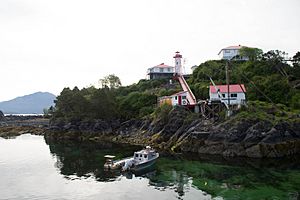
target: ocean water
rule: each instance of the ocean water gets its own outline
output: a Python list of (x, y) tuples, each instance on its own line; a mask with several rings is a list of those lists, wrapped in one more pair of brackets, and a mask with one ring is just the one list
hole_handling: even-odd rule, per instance
[(226, 159), (195, 155), (180, 155), (176, 156), (162, 155), (155, 166), (138, 174), (114, 172), (107, 172), (103, 171), (104, 155), (109, 154), (115, 155), (120, 158), (129, 156), (141, 147), (109, 144), (109, 143), (98, 144), (92, 143), (66, 143), (60, 142), (46, 141), (43, 136), (35, 136), (27, 134), (11, 139), (0, 138), (0, 199), (44, 199), (48, 200), (61, 199), (131, 199), (135, 200), (160, 199), (260, 199), (299, 199), (300, 185), (300, 167), (298, 157), (274, 160)]

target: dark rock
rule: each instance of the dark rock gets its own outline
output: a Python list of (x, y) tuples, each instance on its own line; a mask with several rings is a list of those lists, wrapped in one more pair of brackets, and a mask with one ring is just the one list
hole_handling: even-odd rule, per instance
[[(184, 123), (186, 118), (190, 113), (190, 111), (184, 107), (180, 106), (177, 106), (172, 109), (168, 116), (169, 119), (168, 119), (167, 123), (160, 123), (162, 122), (157, 123), (157, 127), (158, 125), (160, 130), (160, 134), (164, 139), (164, 141), (170, 139), (171, 136), (176, 133), (179, 128), (185, 125), (186, 126)], [(162, 121), (161, 119), (160, 121)]]
[(62, 130), (62, 127), (54, 125), (53, 125), (49, 127), (49, 130), (57, 131)]
[(93, 131), (108, 131), (106, 130), (111, 129), (111, 126), (108, 124), (109, 123), (102, 120), (97, 120), (93, 127)]
[(141, 130), (148, 130), (148, 129), (151, 124), (151, 120), (147, 119), (143, 121), (141, 125)]
[(120, 120), (112, 120), (110, 124), (112, 129), (115, 130), (119, 128), (120, 128), (121, 125)]
[(245, 131), (246, 136), (243, 141), (246, 145), (250, 145), (251, 146), (252, 144), (256, 144), (262, 140), (266, 135), (267, 133), (272, 127), (273, 126), (271, 122), (267, 121), (259, 121), (259, 122), (250, 127), (246, 132)]
[(289, 124), (285, 122), (280, 122), (276, 124), (271, 130), (266, 133), (266, 137), (260, 142), (265, 143), (275, 143), (282, 142), (293, 139), (297, 134), (293, 131), (290, 125), (291, 124)]
[(5, 119), (5, 117), (2, 111), (0, 109), (0, 121), (4, 121)]
[(300, 122), (296, 120), (288, 123), (284, 121), (280, 121), (275, 125), (268, 121), (260, 121), (256, 119), (240, 119), (234, 118), (221, 122), (216, 122), (199, 118), (195, 119), (194, 114), (184, 107), (177, 106), (165, 115), (159, 116), (154, 119), (133, 119), (123, 122), (117, 120), (105, 121), (101, 120), (83, 121), (73, 121), (66, 124), (62, 122), (51, 123), (50, 129), (58, 132), (64, 130), (59, 134), (48, 133), (54, 137), (69, 140), (76, 140), (80, 141), (91, 140), (95, 142), (104, 141), (112, 141), (118, 143), (128, 143), (142, 145), (149, 145), (169, 151), (180, 152), (191, 152), (214, 155), (221, 155), (225, 157), (236, 157), (236, 156), (257, 158), (268, 157), (280, 157), (292, 155), (300, 153)]
[(246, 136), (246, 131), (256, 122), (246, 120), (242, 120), (240, 121), (228, 121), (215, 127), (212, 132), (214, 132), (209, 136), (208, 140), (211, 141), (223, 141), (232, 143), (233, 142), (239, 142), (243, 141)]
[(67, 124), (63, 126), (63, 129), (69, 131), (75, 130), (74, 131), (78, 130), (78, 126), (75, 125), (71, 123), (67, 123)]
[(54, 126), (62, 130), (63, 130), (63, 128), (65, 124), (66, 123), (62, 120), (50, 120), (50, 128), (51, 130), (53, 126), (54, 128)]
[(87, 130), (88, 131), (93, 130), (93, 127), (94, 123), (89, 121), (83, 121), (85, 122), (80, 122), (78, 128), (80, 131), (84, 131)]
[(263, 157), (262, 152), (261, 154), (260, 145), (258, 144), (256, 144), (250, 147), (245, 150), (246, 154), (245, 156), (255, 158), (259, 158)]

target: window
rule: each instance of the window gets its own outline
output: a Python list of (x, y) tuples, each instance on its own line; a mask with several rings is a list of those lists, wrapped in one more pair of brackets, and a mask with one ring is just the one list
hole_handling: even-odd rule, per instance
[(222, 97), (225, 98), (225, 94), (222, 94)]
[(236, 98), (237, 96), (237, 94), (235, 93), (233, 93), (229, 96)]
[(162, 68), (160, 68), (160, 72), (163, 72), (165, 70)]
[(172, 71), (171, 70), (171, 68), (167, 68), (168, 72)]
[(175, 96), (175, 100), (177, 100), (177, 96)]
[(186, 99), (186, 96), (182, 96), (182, 99)]
[(224, 50), (225, 54), (230, 53), (232, 52), (229, 50), (225, 50), (225, 52)]

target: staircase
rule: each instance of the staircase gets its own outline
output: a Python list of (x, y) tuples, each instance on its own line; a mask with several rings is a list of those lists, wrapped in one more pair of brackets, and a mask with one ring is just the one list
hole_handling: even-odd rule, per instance
[(186, 81), (182, 75), (178, 75), (177, 77), (181, 86), (184, 92), (185, 90), (187, 93), (187, 99), (189, 103), (189, 105), (196, 105), (197, 101), (196, 103), (196, 99), (194, 95), (191, 90)]

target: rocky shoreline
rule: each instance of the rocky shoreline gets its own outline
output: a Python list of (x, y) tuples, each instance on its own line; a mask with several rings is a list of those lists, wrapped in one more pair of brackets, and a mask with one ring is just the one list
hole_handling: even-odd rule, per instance
[(41, 116), (21, 116), (11, 115), (7, 116), (1, 115), (0, 118), (0, 137), (5, 138), (14, 138), (20, 135), (29, 133), (35, 135), (44, 135), (46, 130), (48, 130), (49, 126), (49, 122), (50, 120)]
[(119, 121), (113, 121), (109, 122), (100, 120), (86, 121), (75, 121), (67, 123), (53, 121), (45, 134), (45, 138), (55, 140), (100, 141), (105, 141), (117, 143), (125, 143), (137, 145), (149, 145), (166, 151), (218, 155), (226, 157), (276, 158), (295, 155), (300, 153), (300, 121), (296, 120), (293, 122), (278, 121), (275, 125), (268, 120), (250, 119), (232, 119), (221, 122), (215, 122), (211, 120), (205, 120), (197, 118), (192, 118), (190, 111), (182, 107), (176, 107), (165, 117), (154, 119), (133, 119), (122, 123)]
[(106, 121), (101, 120), (83, 121), (74, 121), (66, 123), (47, 119), (41, 116), (4, 116), (0, 121), (0, 137), (11, 138), (28, 133), (38, 135), (44, 135), (48, 140), (63, 141), (78, 141), (111, 142), (121, 144), (144, 145), (150, 145), (163, 151), (205, 154), (214, 155), (220, 155), (226, 157), (276, 158), (281, 157), (285, 157), (300, 154), (300, 120), (296, 120), (292, 122), (280, 121), (274, 124), (267, 120), (251, 119), (233, 119), (217, 122), (210, 120), (206, 120), (196, 117), (191, 117), (191, 112), (183, 107), (175, 107), (167, 116), (155, 118), (135, 119), (123, 122), (118, 120)]

